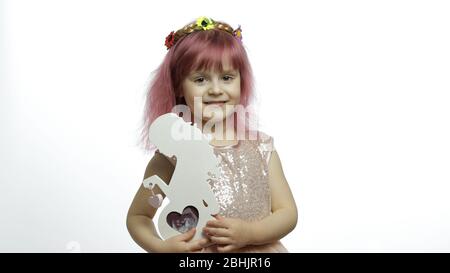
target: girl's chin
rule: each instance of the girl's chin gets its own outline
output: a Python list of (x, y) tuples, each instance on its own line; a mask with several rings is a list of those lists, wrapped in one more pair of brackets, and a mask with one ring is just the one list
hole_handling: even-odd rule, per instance
[(224, 112), (216, 111), (212, 111), (214, 112), (204, 112), (202, 117), (203, 121), (211, 122), (212, 123), (223, 122), (223, 121), (231, 116), (233, 112), (228, 113)]

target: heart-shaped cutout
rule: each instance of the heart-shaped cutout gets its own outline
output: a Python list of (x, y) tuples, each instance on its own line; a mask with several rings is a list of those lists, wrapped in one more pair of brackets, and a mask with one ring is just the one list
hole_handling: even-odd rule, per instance
[(184, 233), (197, 226), (199, 215), (198, 211), (195, 207), (191, 206), (186, 206), (183, 210), (182, 214), (175, 212), (174, 211), (169, 213), (166, 218), (168, 225), (172, 227), (174, 229), (181, 233)]
[(163, 201), (163, 198), (161, 194), (155, 194), (157, 195), (152, 195), (148, 198), (148, 202), (151, 206), (155, 208), (159, 208), (161, 205)]

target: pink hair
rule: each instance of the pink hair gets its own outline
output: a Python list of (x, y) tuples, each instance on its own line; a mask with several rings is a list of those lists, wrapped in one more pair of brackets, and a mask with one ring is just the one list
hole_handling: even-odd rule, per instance
[[(212, 29), (210, 30), (194, 32), (183, 37), (173, 46), (169, 50), (161, 64), (153, 73), (156, 73), (147, 89), (141, 131), (141, 137), (140, 142), (143, 146), (145, 150), (151, 151), (155, 149), (154, 145), (148, 140), (149, 128), (153, 121), (159, 116), (170, 112), (177, 102), (186, 104), (184, 102), (179, 102), (176, 98), (182, 94), (182, 82), (191, 71), (200, 70), (208, 70), (223, 71), (222, 60), (222, 56), (229, 59), (233, 68), (239, 70), (241, 82), (241, 94), (240, 104), (246, 107), (252, 102), (255, 97), (253, 90), (254, 86), (253, 73), (245, 49), (239, 40), (223, 30)], [(245, 121), (245, 129), (248, 130), (249, 123)], [(239, 119), (236, 123), (243, 122)], [(249, 120), (246, 116), (244, 120)]]

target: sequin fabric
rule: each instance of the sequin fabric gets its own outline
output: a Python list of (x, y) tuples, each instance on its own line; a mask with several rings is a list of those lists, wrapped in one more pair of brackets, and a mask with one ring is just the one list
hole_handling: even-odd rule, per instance
[(255, 140), (240, 140), (235, 146), (214, 147), (214, 152), (219, 161), (219, 177), (212, 175), (208, 181), (214, 193), (219, 204), (220, 210), (219, 214), (225, 217), (239, 218), (247, 220), (259, 220), (269, 215), (271, 211), (271, 207), (270, 190), (268, 180), (268, 163), (273, 140), (272, 138), (259, 139)]
[[(272, 137), (258, 131), (258, 136), (256, 140), (240, 140), (237, 145), (224, 146), (222, 147), (214, 146), (214, 152), (219, 161), (219, 177), (210, 175), (209, 183), (219, 204), (220, 209), (219, 214), (225, 217), (238, 218), (248, 221), (254, 221), (263, 219), (271, 214), (271, 199), (269, 183), (269, 176), (268, 166), (271, 154), (274, 149), (274, 142)], [(248, 253), (253, 253), (260, 252), (264, 253), (275, 252), (289, 252), (279, 240), (265, 245), (250, 245), (233, 252)], [(218, 252), (217, 245), (211, 245), (197, 252)], [(170, 162), (174, 165), (176, 164), (175, 160), (168, 158)]]
[[(271, 214), (271, 196), (270, 194), (268, 165), (273, 147), (273, 138), (259, 131), (258, 139), (254, 140), (239, 140), (238, 144), (231, 146), (220, 147), (214, 146), (214, 152), (219, 160), (219, 178), (211, 174), (209, 182), (219, 204), (220, 210), (219, 214), (225, 217), (238, 218), (249, 221), (261, 220)], [(281, 243), (278, 241), (270, 244), (254, 246), (248, 246), (237, 251), (238, 252), (288, 252)], [(217, 252), (217, 247), (214, 245), (206, 248), (201, 252)]]

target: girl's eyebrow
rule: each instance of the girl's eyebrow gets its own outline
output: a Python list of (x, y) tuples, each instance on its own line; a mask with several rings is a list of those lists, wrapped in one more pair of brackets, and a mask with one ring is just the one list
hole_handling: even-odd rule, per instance
[[(237, 72), (236, 68), (235, 70), (225, 70), (220, 73), (227, 74), (236, 74)], [(200, 74), (209, 74), (209, 72), (207, 71), (195, 71), (191, 73), (193, 74), (191, 75)]]

